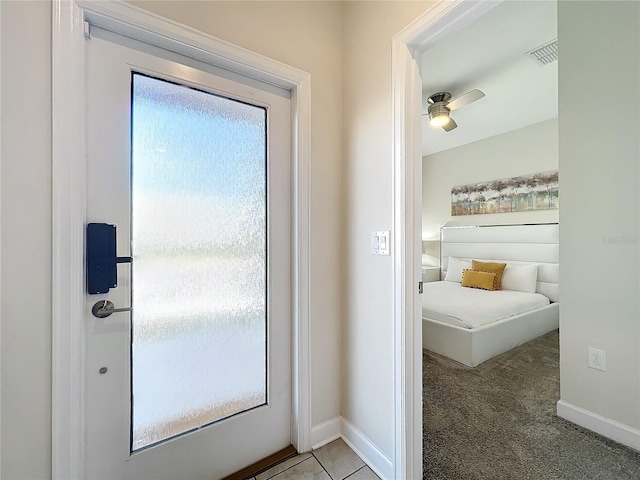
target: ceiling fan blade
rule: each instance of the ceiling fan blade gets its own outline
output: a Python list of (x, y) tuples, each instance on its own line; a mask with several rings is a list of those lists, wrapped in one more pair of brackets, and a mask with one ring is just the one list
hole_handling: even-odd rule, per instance
[(465, 106), (471, 103), (476, 101), (485, 96), (483, 92), (477, 89), (474, 89), (458, 97), (447, 104), (446, 107), (450, 110), (455, 110)]
[(456, 122), (450, 117), (448, 123), (442, 127), (446, 132), (448, 132), (456, 128), (457, 126)]

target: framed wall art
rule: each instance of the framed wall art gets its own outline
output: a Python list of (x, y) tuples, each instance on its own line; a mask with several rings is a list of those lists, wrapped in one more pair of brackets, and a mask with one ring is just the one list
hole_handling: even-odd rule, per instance
[(559, 183), (558, 170), (486, 182), (451, 187), (451, 212), (452, 216), (516, 212), (555, 209), (559, 208)]

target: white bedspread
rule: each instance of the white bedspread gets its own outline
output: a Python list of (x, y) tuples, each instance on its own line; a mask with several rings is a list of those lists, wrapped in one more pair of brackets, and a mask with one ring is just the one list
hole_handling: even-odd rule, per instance
[(457, 283), (446, 281), (424, 283), (424, 292), (422, 296), (423, 316), (446, 323), (467, 328), (473, 328), (539, 308), (549, 304), (549, 299), (543, 295), (536, 293), (528, 293), (516, 291), (487, 291), (479, 289), (464, 287)]

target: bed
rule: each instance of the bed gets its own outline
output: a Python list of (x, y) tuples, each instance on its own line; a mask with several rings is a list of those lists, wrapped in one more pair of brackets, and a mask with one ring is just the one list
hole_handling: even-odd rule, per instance
[[(559, 327), (559, 224), (538, 224), (534, 225), (514, 225), (459, 227), (443, 227), (441, 231), (441, 281), (426, 283), (422, 297), (423, 313), (423, 348), (472, 367)], [(503, 286), (514, 288), (491, 292), (461, 286), (456, 280), (455, 273), (461, 266), (473, 260), (506, 263)], [(529, 274), (525, 288), (513, 272), (536, 271), (533, 280)], [(512, 275), (507, 278), (510, 268)]]

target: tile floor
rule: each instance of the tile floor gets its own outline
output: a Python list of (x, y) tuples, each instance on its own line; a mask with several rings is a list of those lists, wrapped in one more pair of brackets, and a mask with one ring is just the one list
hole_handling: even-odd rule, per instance
[(378, 476), (349, 448), (343, 440), (338, 439), (310, 453), (305, 453), (289, 459), (254, 477), (247, 480), (313, 480), (379, 480)]

